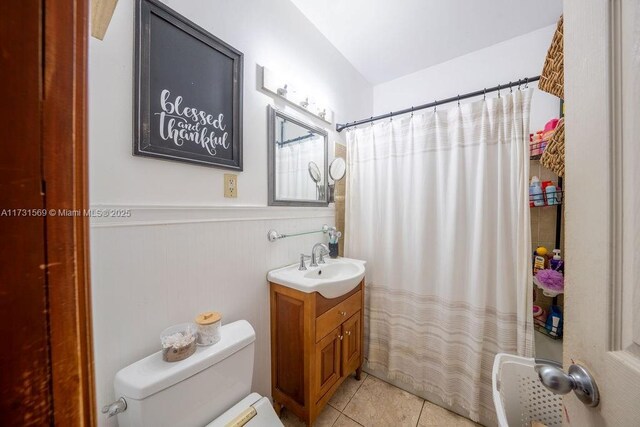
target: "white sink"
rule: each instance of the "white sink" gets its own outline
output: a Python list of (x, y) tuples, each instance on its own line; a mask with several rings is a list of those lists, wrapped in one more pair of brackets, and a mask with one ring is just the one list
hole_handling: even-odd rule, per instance
[(366, 261), (346, 258), (342, 258), (332, 259), (326, 256), (325, 264), (321, 264), (317, 267), (309, 267), (306, 260), (307, 270), (298, 271), (299, 263), (293, 264), (289, 266), (270, 271), (267, 276), (267, 280), (307, 293), (319, 292), (323, 296), (330, 299), (339, 297), (347, 293), (356, 287), (361, 281), (365, 274), (365, 267)]

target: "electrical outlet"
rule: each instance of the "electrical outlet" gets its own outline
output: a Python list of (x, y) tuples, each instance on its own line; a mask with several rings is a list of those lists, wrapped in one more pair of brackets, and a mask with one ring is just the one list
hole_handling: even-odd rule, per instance
[(237, 198), (237, 174), (224, 174), (224, 198)]

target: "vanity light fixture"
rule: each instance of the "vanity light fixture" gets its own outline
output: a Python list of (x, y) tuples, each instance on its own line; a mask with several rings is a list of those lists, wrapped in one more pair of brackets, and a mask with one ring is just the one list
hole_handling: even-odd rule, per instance
[(284, 87), (280, 88), (278, 88), (276, 92), (278, 96), (284, 97), (286, 98), (288, 91), (287, 86), (289, 85), (285, 84)]
[(314, 116), (329, 124), (333, 124), (334, 112), (326, 106), (317, 103), (312, 95), (291, 86), (283, 77), (279, 76), (272, 71), (265, 67), (261, 67), (262, 73), (262, 89), (275, 95), (302, 110), (309, 113)]

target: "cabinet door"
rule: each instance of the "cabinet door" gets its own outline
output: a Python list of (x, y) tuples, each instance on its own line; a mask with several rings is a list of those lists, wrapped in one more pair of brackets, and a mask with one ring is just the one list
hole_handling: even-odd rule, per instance
[(358, 311), (342, 324), (342, 333), (343, 337), (342, 344), (342, 376), (346, 375), (357, 369), (360, 365), (361, 359), (361, 348), (362, 344), (361, 329), (361, 312)]
[(342, 335), (339, 327), (334, 330), (316, 344), (316, 366), (315, 370), (317, 389), (316, 402), (337, 382), (340, 377), (340, 365), (341, 359), (340, 355)]

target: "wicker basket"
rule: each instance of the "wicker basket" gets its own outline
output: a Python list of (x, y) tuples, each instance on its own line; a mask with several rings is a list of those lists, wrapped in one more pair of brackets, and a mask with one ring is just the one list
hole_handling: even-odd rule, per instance
[(564, 175), (565, 167), (565, 133), (564, 118), (562, 118), (558, 124), (553, 135), (550, 140), (540, 160), (541, 164), (552, 171), (556, 174), (561, 177)]
[(561, 16), (558, 22), (556, 31), (553, 38), (552, 43), (548, 51), (538, 86), (542, 90), (558, 97), (564, 99), (564, 75), (563, 38), (563, 17)]

